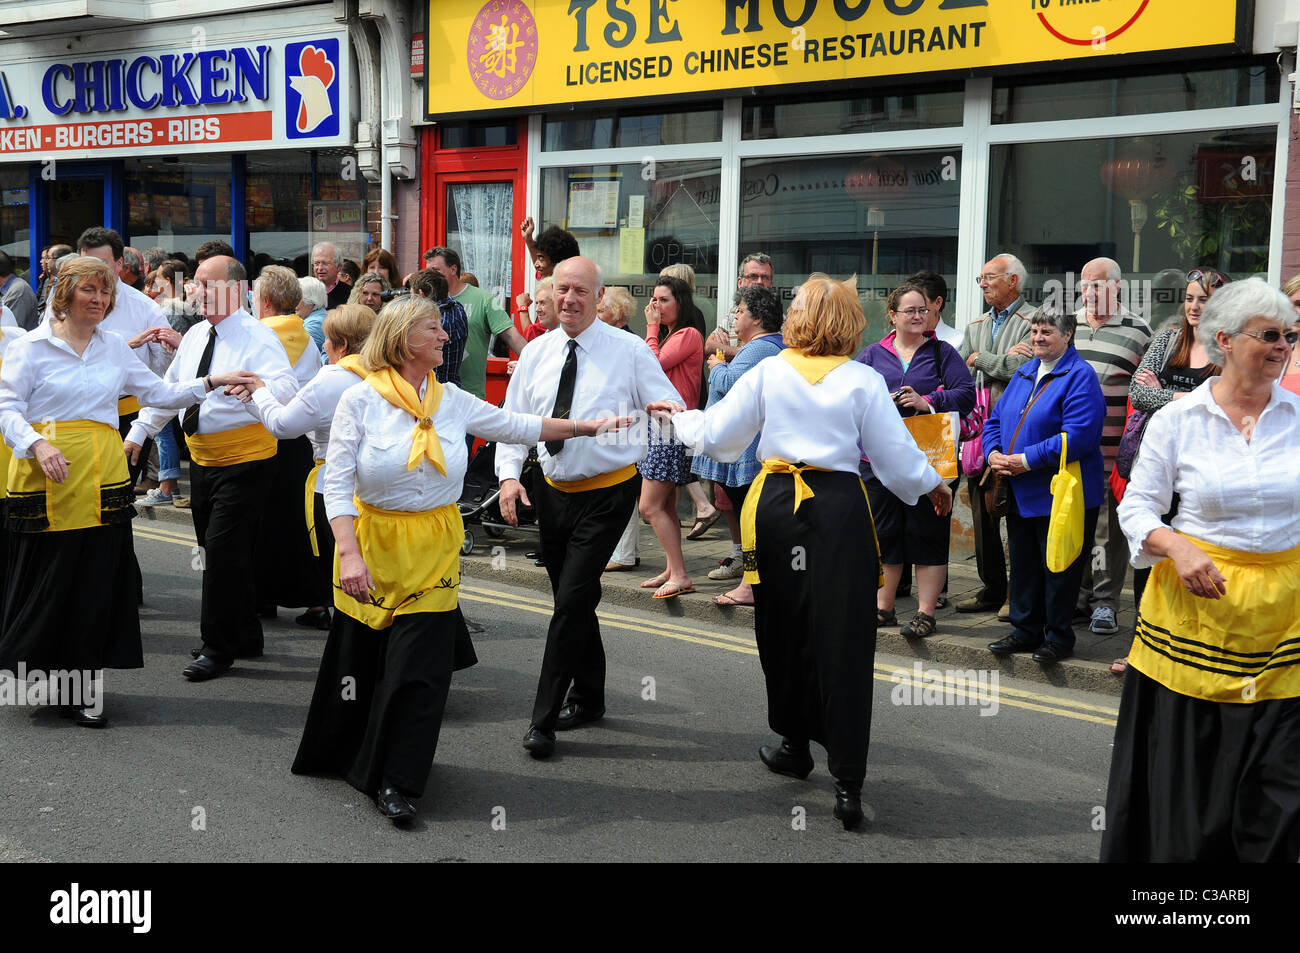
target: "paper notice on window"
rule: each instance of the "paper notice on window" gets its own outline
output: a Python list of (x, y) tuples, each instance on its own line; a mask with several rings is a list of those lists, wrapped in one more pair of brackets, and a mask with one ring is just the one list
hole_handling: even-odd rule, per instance
[(600, 180), (596, 181), (575, 181), (570, 183), (568, 228), (613, 228), (617, 226), (619, 199), (619, 184), (617, 180)]
[(641, 195), (631, 195), (629, 199), (627, 226), (631, 228), (641, 228), (644, 224), (644, 218), (645, 196)]
[(634, 228), (620, 228), (619, 258), (618, 273), (622, 275), (640, 275), (644, 273), (645, 243), (645, 229), (640, 227)]

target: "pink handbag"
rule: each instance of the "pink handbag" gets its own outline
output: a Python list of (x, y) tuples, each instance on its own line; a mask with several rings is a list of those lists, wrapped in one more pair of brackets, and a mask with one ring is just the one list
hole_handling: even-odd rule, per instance
[(977, 375), (975, 408), (961, 421), (961, 468), (963, 473), (969, 476), (977, 475), (983, 471), (985, 463), (985, 456), (982, 449), (982, 432), (990, 411), (990, 390), (983, 385), (983, 372)]

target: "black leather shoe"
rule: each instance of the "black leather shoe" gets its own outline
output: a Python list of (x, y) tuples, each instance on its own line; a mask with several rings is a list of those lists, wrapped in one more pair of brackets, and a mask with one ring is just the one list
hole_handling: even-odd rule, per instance
[(183, 676), (194, 682), (209, 680), (222, 675), (232, 667), (232, 661), (217, 661), (205, 655), (201, 655), (183, 670)]
[(529, 551), (524, 554), (526, 558), (537, 560), (542, 558), (542, 553), (539, 551)]
[(201, 644), (194, 649), (192, 649), (190, 654), (192, 659), (198, 659), (203, 653), (203, 645)]
[(413, 820), (416, 815), (416, 810), (402, 793), (389, 783), (385, 783), (376, 797), (376, 804), (380, 812), (395, 823), (399, 824)]
[(295, 618), (295, 623), (299, 625), (326, 631), (331, 628), (331, 617), (328, 609), (319, 609), (317, 610), (309, 610)]
[(1033, 653), (1032, 657), (1033, 661), (1044, 663), (1055, 663), (1070, 658), (1073, 654), (1072, 649), (1059, 643), (1046, 642)]
[(861, 803), (861, 782), (845, 782), (837, 781), (835, 787), (836, 792), (833, 816), (841, 821), (846, 831), (856, 829), (864, 819)]
[[(255, 651), (238, 652), (236, 656), (237, 659), (248, 659), (261, 658), (264, 654), (262, 648)], [(191, 658), (197, 659), (205, 653), (203, 651), (204, 647), (201, 643), (200, 646), (190, 651)]]
[(1007, 656), (1017, 653), (1036, 652), (1042, 644), (1026, 641), (1013, 634), (991, 643), (987, 646), (993, 654), (1000, 656)]
[(523, 747), (536, 759), (544, 759), (550, 756), (555, 750), (555, 739), (554, 734), (544, 732), (535, 725), (530, 725), (523, 741)]
[(96, 714), (83, 707), (67, 705), (60, 707), (60, 718), (73, 720), (79, 726), (94, 728), (106, 728), (109, 723), (107, 718), (103, 713)]
[(780, 747), (762, 746), (759, 751), (760, 759), (770, 770), (776, 773), (801, 780), (806, 779), (813, 769), (814, 763), (807, 745), (797, 746), (784, 737)]
[(577, 703), (569, 702), (562, 707), (557, 718), (556, 731), (565, 731), (577, 728), (584, 724), (600, 720), (605, 714), (605, 708), (594, 709)]

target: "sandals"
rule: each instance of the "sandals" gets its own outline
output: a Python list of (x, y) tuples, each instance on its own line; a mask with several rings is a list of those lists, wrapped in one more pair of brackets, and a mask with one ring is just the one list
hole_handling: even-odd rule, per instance
[(754, 607), (754, 602), (743, 602), (736, 599), (729, 593), (723, 593), (715, 596), (713, 600), (716, 605), (724, 607), (732, 607), (736, 606), (749, 607)]
[(694, 585), (689, 583), (685, 585), (678, 585), (668, 582), (666, 582), (656, 590), (653, 595), (653, 599), (665, 599), (674, 598), (678, 596), (696, 591)]
[(705, 532), (718, 520), (722, 511), (716, 508), (714, 514), (710, 517), (703, 519), (697, 519), (691, 529), (686, 535), (686, 540), (696, 540), (702, 537)]
[(666, 570), (649, 579), (644, 581), (640, 584), (640, 588), (647, 589), (657, 589), (662, 588), (668, 581), (670, 573)]
[(897, 612), (893, 609), (887, 611), (878, 609), (876, 610), (877, 616), (877, 626), (892, 626), (898, 624), (896, 613)]
[(1125, 673), (1127, 669), (1128, 660), (1125, 656), (1124, 658), (1118, 659), (1111, 663), (1110, 670), (1113, 674), (1121, 675)]
[(934, 634), (936, 627), (936, 621), (933, 615), (918, 611), (912, 620), (899, 631), (905, 638), (924, 638)]

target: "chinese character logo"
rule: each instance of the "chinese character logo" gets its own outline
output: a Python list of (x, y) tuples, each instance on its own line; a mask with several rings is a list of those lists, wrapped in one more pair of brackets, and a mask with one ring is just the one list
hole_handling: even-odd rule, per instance
[(474, 85), (482, 94), (492, 99), (502, 100), (512, 97), (524, 87), (531, 76), (538, 55), (538, 39), (536, 23), (527, 7), (519, 0), (489, 0), (480, 10), (470, 29), (467, 54), (467, 66)]
[(286, 134), (289, 139), (336, 137), (339, 133), (339, 39), (328, 39), (286, 45), (285, 55), (287, 89), (286, 94)]

